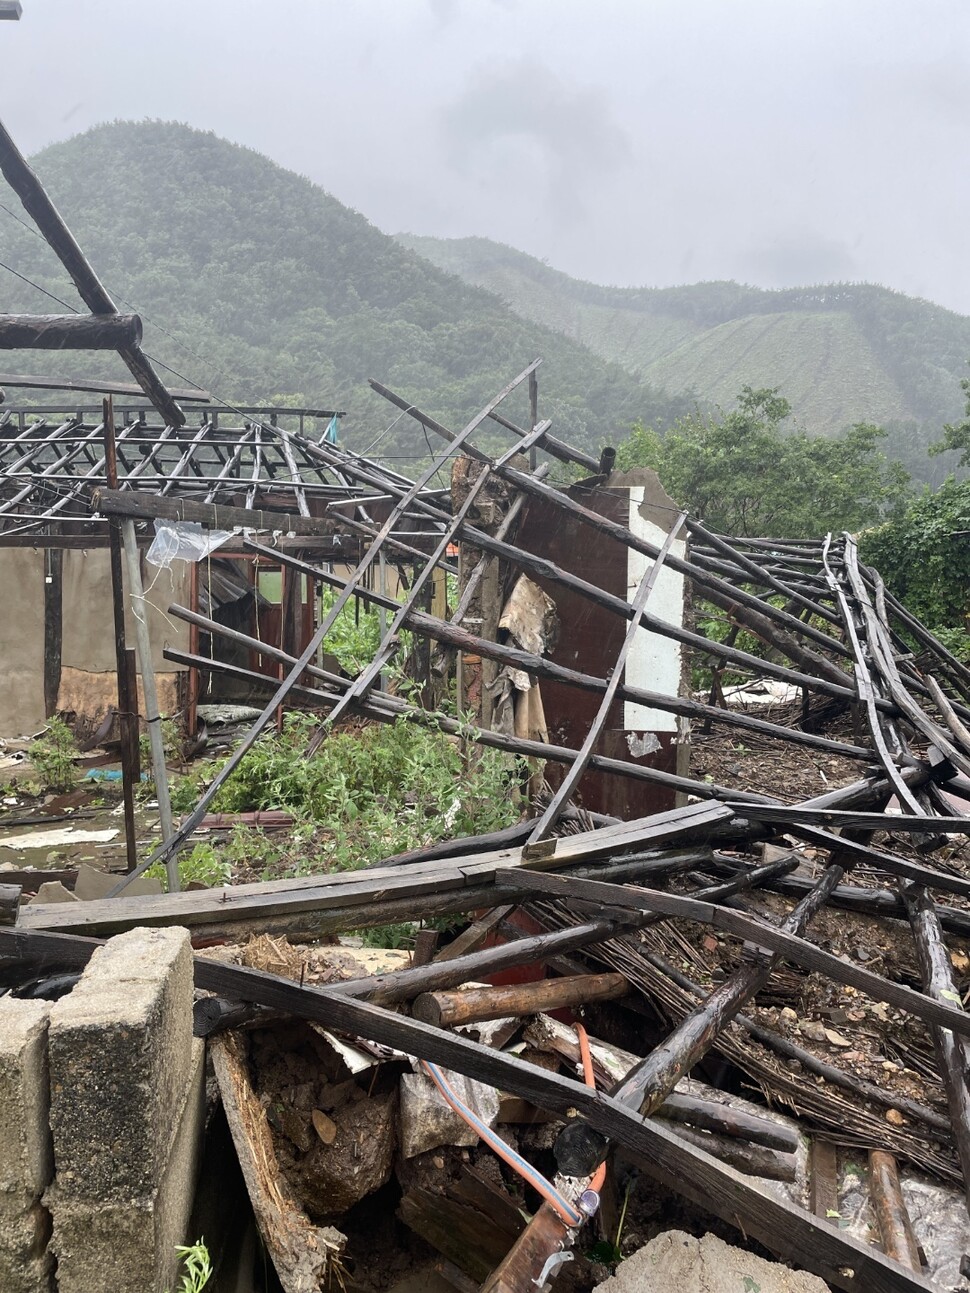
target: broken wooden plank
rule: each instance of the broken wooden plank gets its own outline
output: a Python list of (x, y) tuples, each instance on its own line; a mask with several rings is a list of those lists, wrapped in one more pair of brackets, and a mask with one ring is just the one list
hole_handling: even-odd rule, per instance
[(158, 519), (195, 522), (215, 528), (230, 529), (237, 526), (269, 533), (277, 531), (310, 536), (330, 536), (340, 530), (338, 517), (315, 518), (282, 511), (253, 509), (212, 503), (197, 502), (189, 498), (172, 498), (133, 489), (98, 488), (93, 491), (91, 502), (92, 509), (106, 516), (142, 520)]
[(294, 1195), (278, 1162), (266, 1113), (248, 1078), (244, 1036), (237, 1033), (228, 1033), (211, 1039), (208, 1047), (229, 1127), (258, 1227), (285, 1293), (305, 1293), (306, 1289), (329, 1287), (339, 1276), (344, 1236), (331, 1227), (322, 1228), (312, 1225)]

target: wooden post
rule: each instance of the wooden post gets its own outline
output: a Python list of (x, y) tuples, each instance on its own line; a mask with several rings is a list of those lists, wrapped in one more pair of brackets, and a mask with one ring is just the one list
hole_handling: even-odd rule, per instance
[(629, 991), (629, 984), (621, 973), (602, 973), (541, 980), (507, 986), (424, 993), (415, 1000), (412, 1010), (414, 1018), (442, 1027), (501, 1018), (508, 1016), (520, 1017), (592, 1002), (616, 999)]
[(63, 626), (62, 621), (63, 612), (62, 589), (63, 550), (55, 545), (54, 533), (61, 528), (54, 524), (51, 528), (53, 544), (45, 553), (44, 616), (44, 682), (45, 716), (49, 718), (56, 712), (62, 665)]
[(126, 647), (125, 654), (127, 689), (127, 695), (130, 706), (129, 735), (132, 778), (134, 785), (140, 784), (141, 775), (140, 727), (137, 679), (137, 661), (135, 649)]
[(919, 1246), (902, 1192), (896, 1161), (891, 1153), (870, 1149), (869, 1157), (870, 1179), (870, 1200), (878, 1224), (884, 1254), (917, 1273), (922, 1271), (923, 1264), (920, 1257)]
[[(139, 556), (133, 520), (125, 519), (122, 523), (122, 532), (141, 674), (156, 791), (158, 802), (163, 842), (170, 840), (174, 833), (157, 693), (156, 689)], [(173, 849), (165, 857), (169, 892), (177, 892), (179, 888), (177, 850)]]
[(816, 1217), (831, 1222), (838, 1222), (839, 1211), (837, 1152), (833, 1143), (816, 1136), (812, 1138), (810, 1154), (810, 1209)]
[[(132, 872), (137, 864), (137, 846), (134, 816), (134, 788), (140, 779), (140, 762), (138, 758), (137, 703), (137, 687), (127, 649), (125, 628), (122, 545), (120, 522), (112, 518), (109, 522), (109, 544), (118, 703), (118, 716), (126, 844), (126, 871)], [(110, 488), (118, 488), (117, 461), (112, 397), (103, 399), (103, 418), (106, 478)]]

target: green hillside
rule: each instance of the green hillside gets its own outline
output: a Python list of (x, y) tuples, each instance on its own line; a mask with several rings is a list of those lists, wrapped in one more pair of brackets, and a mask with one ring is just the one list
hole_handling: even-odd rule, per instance
[(729, 404), (743, 385), (778, 387), (791, 402), (797, 422), (810, 433), (831, 434), (859, 420), (875, 421), (890, 428), (892, 450), (921, 475), (936, 477), (951, 466), (946, 459), (925, 460), (925, 446), (939, 437), (941, 424), (962, 414), (963, 398), (959, 385), (970, 357), (970, 318), (874, 285), (832, 285), (770, 291), (724, 282), (663, 289), (606, 287), (576, 280), (519, 251), (479, 238), (447, 240), (401, 235), (398, 240), (441, 267), (497, 294), (522, 316), (547, 324), (655, 386), (715, 403)]
[[(130, 305), (145, 318), (145, 347), (151, 355), (227, 402), (264, 403), (280, 396), (310, 406), (350, 410), (342, 432), (350, 446), (365, 450), (393, 420), (397, 412), (369, 391), (365, 379), (376, 377), (451, 424), (460, 424), (538, 354), (542, 356), (539, 411), (555, 420), (560, 435), (591, 447), (622, 438), (636, 417), (666, 421), (687, 407), (686, 399), (672, 400), (553, 329), (517, 315), (493, 295), (447, 274), (403, 247), (319, 187), (253, 151), (176, 123), (143, 122), (107, 124), (45, 150), (33, 159), (34, 167), (121, 309)], [(66, 274), (41, 238), (0, 210), (0, 260), (77, 309), (81, 304)], [(5, 363), (14, 371), (127, 379), (127, 372), (114, 354), (10, 355)], [(0, 271), (7, 311), (52, 312), (61, 308), (11, 274)], [(403, 418), (379, 447), (388, 456), (427, 455), (427, 442), (411, 421)], [(527, 417), (524, 393), (510, 404), (511, 416)], [(21, 217), (20, 203), (8, 192), (0, 201)], [(173, 385), (185, 385), (183, 378), (166, 374)]]

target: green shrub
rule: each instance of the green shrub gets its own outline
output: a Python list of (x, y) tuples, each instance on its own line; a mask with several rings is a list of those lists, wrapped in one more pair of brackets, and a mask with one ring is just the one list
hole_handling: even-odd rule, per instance
[[(465, 760), (461, 742), (410, 718), (350, 731), (330, 732), (311, 758), (304, 753), (319, 720), (297, 713), (286, 718), (283, 733), (265, 733), (216, 795), (210, 810), (229, 813), (279, 809), (292, 811), (301, 824), (278, 844), (252, 829), (230, 837), (220, 856), (255, 867), (288, 864), (296, 873), (357, 867), (446, 838), (483, 833), (510, 825), (519, 817), (515, 788), (519, 771), (516, 759), (496, 751), (476, 749), (474, 759)], [(196, 796), (202, 791), (198, 780), (191, 786)]]
[(29, 746), (28, 755), (41, 780), (43, 788), (55, 792), (67, 792), (73, 788), (77, 780), (77, 770), (74, 760), (78, 752), (72, 732), (66, 723), (55, 717), (49, 720), (45, 732)]

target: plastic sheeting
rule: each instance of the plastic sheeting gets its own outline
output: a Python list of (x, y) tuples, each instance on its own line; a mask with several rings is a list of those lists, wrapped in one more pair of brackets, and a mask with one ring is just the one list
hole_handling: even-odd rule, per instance
[(167, 570), (175, 560), (198, 563), (232, 537), (232, 532), (205, 528), (199, 523), (182, 521), (176, 522), (165, 522), (155, 520), (155, 537), (146, 554), (147, 562)]

